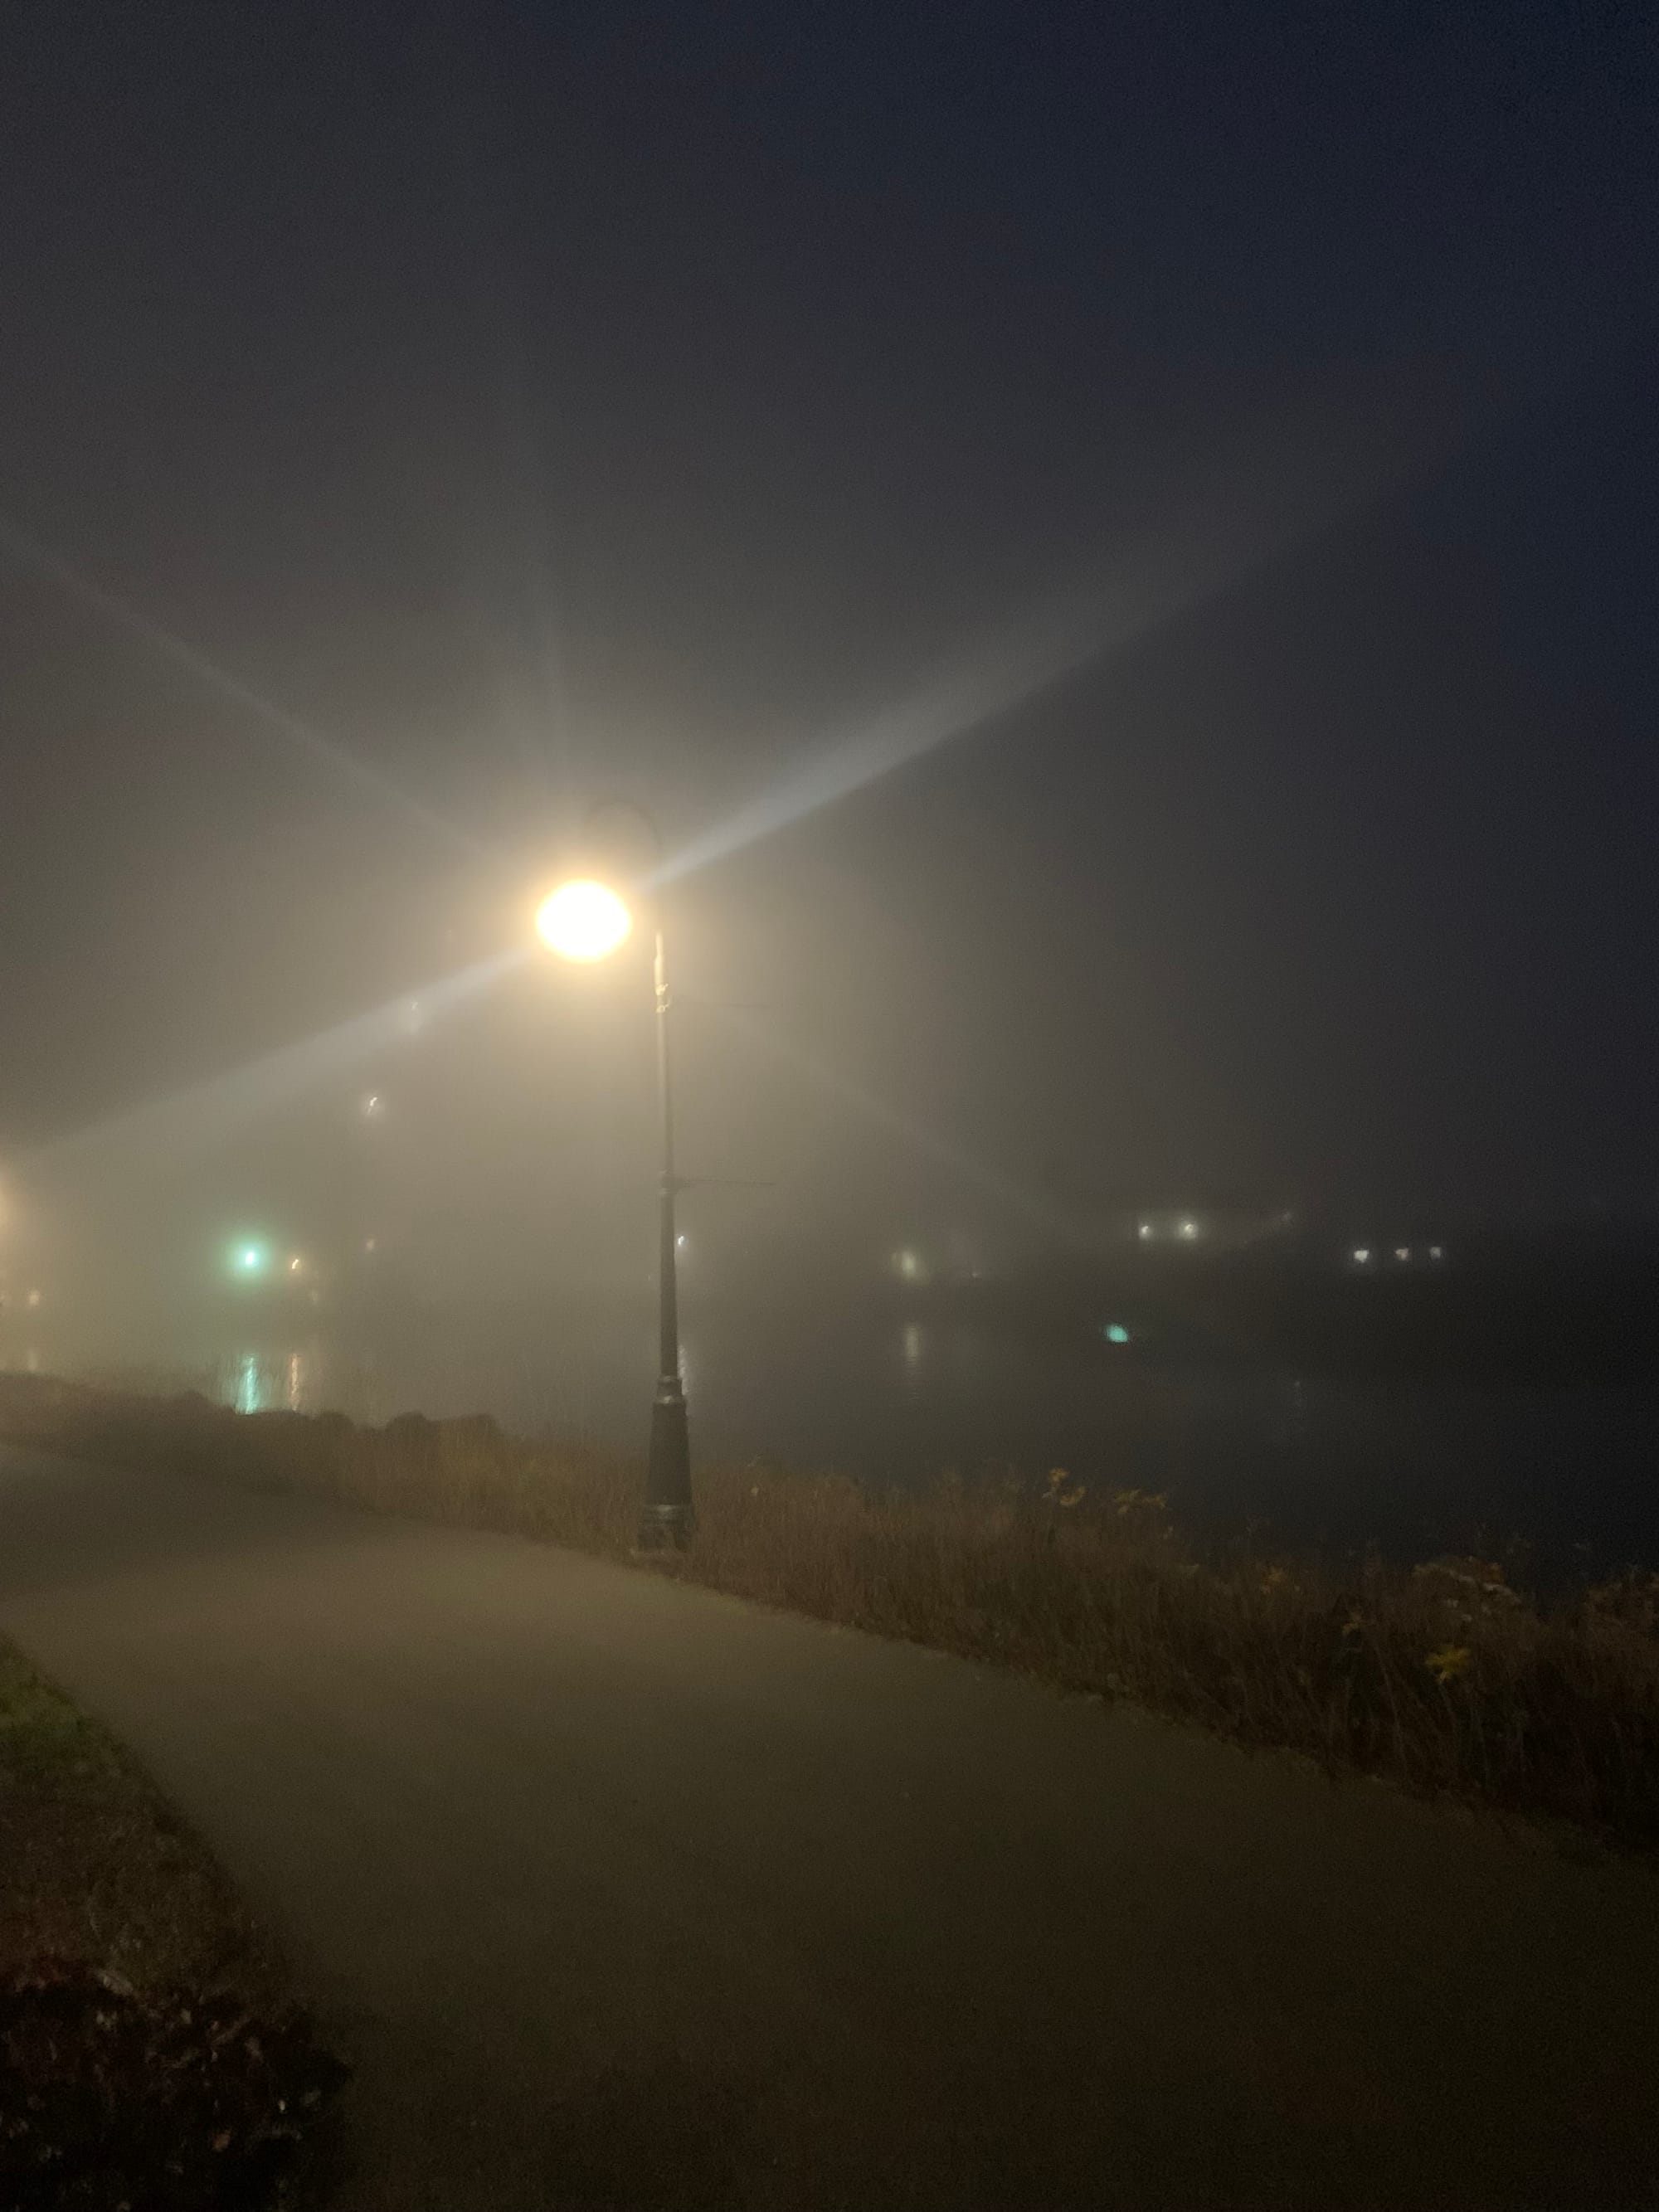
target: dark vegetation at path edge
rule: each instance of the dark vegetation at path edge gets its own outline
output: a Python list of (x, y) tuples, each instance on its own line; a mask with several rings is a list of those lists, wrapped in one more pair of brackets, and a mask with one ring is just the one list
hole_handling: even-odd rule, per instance
[(0, 1639), (0, 2205), (14, 2212), (264, 2212), (311, 2202), (317, 2131), (343, 2072), (285, 1994), (281, 1968), (198, 1840), (182, 1826), (118, 1744), (39, 1676), (14, 1646)]

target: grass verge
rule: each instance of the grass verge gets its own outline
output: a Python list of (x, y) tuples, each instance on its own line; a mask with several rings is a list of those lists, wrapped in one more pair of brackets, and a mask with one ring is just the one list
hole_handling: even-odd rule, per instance
[(342, 2072), (284, 1996), (280, 1963), (246, 1916), (204, 1845), (180, 1825), (123, 1749), (35, 1672), (15, 1647), (0, 1638), (0, 2202), (11, 2212), (186, 2212), (292, 2206), (310, 2192), (306, 2148)]
[[(669, 1571), (731, 1594), (1024, 1670), (1069, 1690), (1125, 1699), (1252, 1745), (1291, 1747), (1326, 1765), (1576, 1826), (1605, 1840), (1650, 1850), (1659, 1844), (1659, 1575), (1633, 1573), (1546, 1600), (1516, 1587), (1497, 1561), (1446, 1558), (1406, 1570), (1372, 1557), (1353, 1565), (1265, 1553), (1246, 1540), (1220, 1555), (1198, 1553), (1155, 1495), (1086, 1486), (1056, 1469), (1042, 1481), (967, 1485), (946, 1478), (922, 1493), (880, 1494), (842, 1478), (718, 1466), (699, 1472), (699, 1534)], [(617, 1559), (627, 1559), (634, 1531), (638, 1469), (617, 1454), (508, 1437), (486, 1417), (435, 1423), (409, 1414), (373, 1429), (336, 1415), (234, 1414), (192, 1395), (171, 1399), (107, 1392), (41, 1378), (0, 1376), (0, 1435), (80, 1455), (315, 1494), (371, 1510), (508, 1531)]]

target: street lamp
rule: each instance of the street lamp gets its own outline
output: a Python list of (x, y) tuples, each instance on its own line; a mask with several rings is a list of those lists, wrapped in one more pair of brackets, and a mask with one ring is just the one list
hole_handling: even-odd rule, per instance
[[(653, 918), (654, 970), (660, 1158), (659, 1219), (659, 1370), (653, 1406), (646, 1485), (637, 1539), (641, 1549), (684, 1548), (695, 1528), (687, 1412), (680, 1370), (675, 1202), (681, 1183), (676, 1176), (670, 1025), (672, 1002), (666, 978), (664, 932), (659, 906)], [(605, 957), (626, 942), (634, 925), (629, 905), (615, 889), (589, 878), (579, 878), (562, 884), (543, 902), (535, 918), (538, 934), (556, 954), (573, 962), (591, 963)], [(661, 842), (651, 817), (629, 805), (643, 822), (659, 855)]]

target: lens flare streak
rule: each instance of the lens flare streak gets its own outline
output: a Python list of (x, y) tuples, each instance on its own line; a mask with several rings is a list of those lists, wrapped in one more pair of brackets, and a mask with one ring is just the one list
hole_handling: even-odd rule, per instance
[(719, 861), (854, 793), (942, 745), (980, 730), (1162, 626), (1220, 597), (1274, 558), (1318, 535), (1370, 501), (1399, 477), (1400, 461), (1357, 454), (1319, 466), (1304, 454), (1297, 461), (1259, 459), (1247, 477), (1212, 486), (1201, 514), (1190, 508), (1098, 567), (1056, 607), (1004, 633), (994, 647), (947, 669), (902, 702), (827, 740), (799, 766), (665, 860), (653, 880), (665, 884)]
[(213, 1144), (272, 1109), (288, 1103), (376, 1052), (409, 1039), (409, 1007), (418, 1002), (424, 1023), (478, 994), (531, 957), (527, 951), (516, 947), (309, 1037), (272, 1052), (234, 1070), (83, 1128), (37, 1149), (27, 1164), (52, 1164), (105, 1146), (176, 1151)]
[(0, 547), (34, 574), (52, 582), (264, 724), (333, 771), (397, 807), (446, 841), (477, 854), (488, 851), (483, 842), (451, 823), (356, 757), (246, 684), (185, 640), (146, 617), (125, 601), (84, 575), (68, 561), (38, 541), (8, 518), (0, 515)]

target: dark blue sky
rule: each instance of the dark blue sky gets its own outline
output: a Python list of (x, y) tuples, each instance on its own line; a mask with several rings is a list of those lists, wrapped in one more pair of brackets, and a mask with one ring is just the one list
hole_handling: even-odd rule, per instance
[[(623, 787), (657, 805), (675, 842), (715, 825), (846, 727), (1101, 577), (1191, 569), (1194, 602), (1030, 702), (685, 884), (686, 956), (704, 988), (778, 1000), (787, 1034), (923, 1126), (1051, 1194), (1256, 1192), (1347, 1206), (1653, 1199), (1654, 751), (1654, 80), (1651, 17), (1636, 7), (621, 7), (107, 6), (65, 3), (8, 26), (0, 161), (9, 339), (0, 365), (0, 507), (12, 524), (459, 827), (454, 839), (327, 764), (11, 553), (0, 566), (2, 1156), (303, 1034), (501, 942), (589, 793)], [(912, 1170), (891, 1133), (708, 1048), (698, 1066), (705, 1148), (782, 1170), (806, 1214), (900, 1202)], [(586, 1127), (512, 1005), (477, 1016), (462, 1067), (428, 1068), (434, 1164), (520, 1156), (552, 1112), (580, 1180)], [(1288, 549), (1255, 514), (1285, 502), (1313, 519)]]

